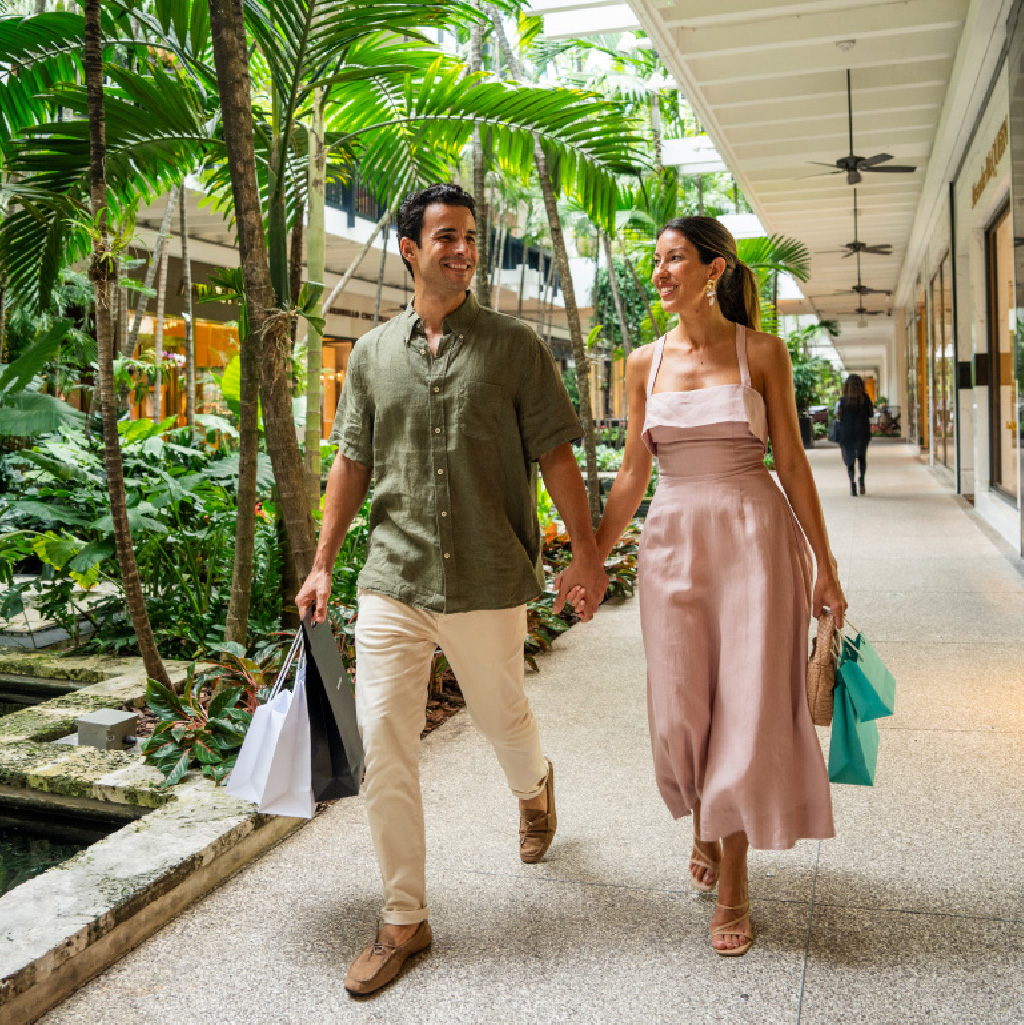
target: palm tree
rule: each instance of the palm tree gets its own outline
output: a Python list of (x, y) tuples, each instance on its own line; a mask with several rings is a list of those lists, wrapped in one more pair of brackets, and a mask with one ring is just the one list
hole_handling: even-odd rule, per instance
[(89, 116), (90, 185), (94, 246), (89, 270), (95, 292), (95, 308), (104, 446), (104, 459), (114, 530), (115, 546), (128, 609), (148, 676), (170, 688), (171, 684), (159, 653), (148, 615), (131, 538), (117, 424), (116, 398), (113, 371), (114, 339), (111, 312), (112, 293), (118, 259), (108, 231), (105, 125), (103, 87), (102, 37), (100, 22), (100, 0), (86, 0), (84, 23), (84, 66)]
[[(303, 119), (311, 113), (316, 88), (325, 89), (327, 174), (344, 177), (357, 165), (367, 183), (388, 203), (396, 186), (447, 177), (475, 126), (486, 126), (497, 160), (524, 167), (538, 132), (558, 166), (563, 187), (577, 190), (595, 215), (614, 206), (615, 172), (628, 172), (637, 139), (614, 105), (579, 92), (509, 86), (466, 75), (462, 66), (417, 35), (417, 27), (481, 18), (467, 3), (372, 3), (368, 0), (295, 1), (244, 7), (245, 28), (231, 28), (223, 2), (211, 13), (216, 71), (239, 96), (225, 104), (208, 61), (209, 47), (200, 19), (185, 20), (187, 39), (166, 32), (142, 4), (131, 8), (141, 30), (127, 43), (139, 70), (105, 65), (114, 88), (106, 94), (107, 120), (113, 136), (110, 182), (120, 205), (180, 183), (185, 173), (206, 166), (206, 189), (237, 219), (239, 234), (250, 232), (243, 251), (252, 333), (243, 343), (243, 394), (247, 394), (249, 376), (259, 369), (267, 441), (299, 576), (313, 559), (310, 505), (291, 417), (289, 377), (287, 373), (289, 302), (287, 228), (305, 192), (309, 150)], [(0, 226), (0, 265), (26, 289), (44, 295), (61, 261), (80, 255), (83, 243), (66, 214), (78, 200), (83, 172), (81, 120), (59, 121), (45, 108), (11, 149), (22, 173), (18, 197), (33, 207), (19, 209)], [(83, 116), (84, 108), (73, 74), (59, 78), (75, 62), (65, 23), (47, 21), (16, 37), (17, 61), (58, 82), (59, 105)], [(246, 105), (239, 93), (249, 86), (248, 57), (232, 50), (232, 33), (257, 51), (269, 84), (270, 106), (260, 95)], [(150, 57), (149, 46), (174, 54), (177, 63), (171, 72)], [(265, 293), (265, 280), (250, 246), (265, 250), (272, 294)], [(242, 481), (239, 490), (239, 508), (250, 505)], [(6, 27), (0, 18), (0, 44)]]

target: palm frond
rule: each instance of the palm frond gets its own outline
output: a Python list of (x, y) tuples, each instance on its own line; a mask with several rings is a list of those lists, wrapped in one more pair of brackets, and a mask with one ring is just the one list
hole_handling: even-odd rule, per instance
[(737, 240), (737, 251), (740, 259), (755, 271), (768, 270), (786, 273), (801, 282), (806, 282), (810, 276), (810, 252), (806, 245), (797, 240), (783, 235), (773, 235)]
[[(416, 128), (411, 138), (423, 138), (428, 129), (431, 145), (452, 152), (465, 146), (474, 126), (489, 128), (495, 159), (507, 173), (532, 164), (535, 135), (545, 149), (559, 189), (567, 195), (574, 195), (591, 218), (609, 227), (613, 223), (618, 194), (617, 175), (637, 174), (637, 154), (645, 151), (639, 125), (623, 115), (618, 105), (582, 91), (513, 85), (486, 80), (480, 75), (465, 75), (461, 67), (439, 59), (421, 76), (405, 76), (401, 94), (378, 92), (377, 103), (357, 102), (354, 94), (340, 105), (335, 122), (347, 125), (339, 141), (352, 141), (380, 133), (397, 133)], [(378, 173), (374, 179), (381, 182), (386, 175)], [(392, 161), (387, 170), (392, 173), (396, 166)]]

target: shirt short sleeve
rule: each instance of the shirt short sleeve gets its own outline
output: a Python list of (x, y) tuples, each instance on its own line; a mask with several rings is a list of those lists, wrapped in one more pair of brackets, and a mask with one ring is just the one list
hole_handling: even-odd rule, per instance
[(349, 358), (342, 390), (329, 440), (331, 444), (337, 445), (342, 455), (371, 469), (373, 465), (373, 408), (371, 398), (366, 389), (362, 363), (363, 349), (356, 343)]
[(550, 352), (539, 338), (531, 331), (527, 334), (523, 350), (523, 363), (517, 398), (517, 408), (524, 451), (529, 459), (534, 460), (562, 444), (582, 438), (582, 428)]

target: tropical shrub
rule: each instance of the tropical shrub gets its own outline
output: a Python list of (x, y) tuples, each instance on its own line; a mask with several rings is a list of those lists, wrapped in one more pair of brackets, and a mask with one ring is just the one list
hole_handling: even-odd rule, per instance
[(243, 687), (226, 687), (213, 694), (205, 691), (195, 673), (195, 667), (190, 665), (184, 690), (180, 695), (151, 678), (148, 682), (145, 702), (159, 720), (151, 736), (144, 741), (141, 750), (146, 761), (160, 769), (166, 776), (161, 786), (170, 786), (180, 781), (191, 767), (198, 766), (204, 774), (219, 784), (233, 767), (251, 720), (251, 712), (238, 706), (243, 694)]
[[(193, 443), (187, 429), (171, 430), (172, 418), (157, 425), (149, 420), (124, 421), (119, 425), (126, 479), (131, 482), (128, 515), (147, 604), (159, 646), (166, 655), (191, 659), (221, 649), (233, 562), (238, 457), (216, 441), (235, 432), (231, 425), (217, 417), (198, 417), (209, 433)], [(75, 636), (78, 618), (84, 614), (95, 630), (89, 649), (133, 653), (136, 635), (124, 616), (100, 438), (66, 425), (31, 447), (6, 455), (7, 489), (0, 497), (0, 583), (8, 586), (0, 595), (0, 615), (19, 614), (30, 586), (39, 591), (36, 607)], [(278, 628), (280, 612), (280, 546), (273, 520), (266, 512), (257, 519), (253, 575), (258, 581), (250, 614), (251, 632), (263, 636)], [(11, 575), (16, 571), (41, 574), (36, 581), (15, 585)], [(261, 460), (261, 488), (269, 495), (270, 467)], [(84, 592), (94, 594), (88, 605), (72, 602)]]

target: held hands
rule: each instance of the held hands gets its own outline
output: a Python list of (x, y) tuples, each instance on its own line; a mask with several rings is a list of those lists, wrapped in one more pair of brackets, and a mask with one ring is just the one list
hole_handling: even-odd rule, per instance
[(295, 599), (300, 619), (304, 618), (308, 608), (312, 607), (312, 616), (311, 621), (314, 626), (325, 621), (331, 590), (331, 573), (325, 570), (314, 568), (304, 582)]
[(569, 566), (556, 577), (555, 582), (558, 592), (553, 605), (553, 611), (558, 614), (568, 602), (584, 622), (593, 618), (594, 613), (601, 603), (608, 586), (608, 578), (600, 561), (596, 559), (584, 561), (574, 557)]

